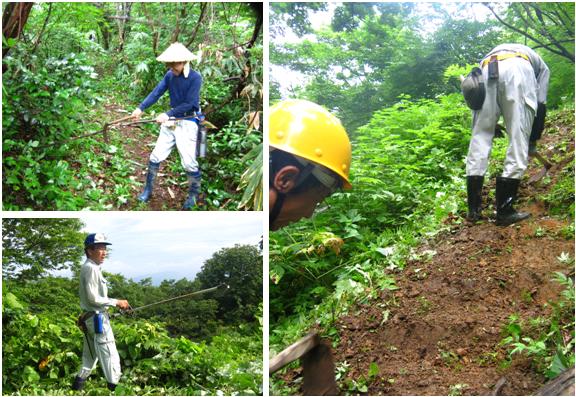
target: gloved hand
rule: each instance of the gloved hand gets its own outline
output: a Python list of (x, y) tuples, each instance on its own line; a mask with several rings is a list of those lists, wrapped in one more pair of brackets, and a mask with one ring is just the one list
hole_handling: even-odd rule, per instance
[(546, 104), (538, 103), (537, 113), (533, 123), (530, 139), (531, 143), (533, 140), (534, 142), (541, 138), (541, 136), (544, 126), (546, 115)]
[(140, 119), (141, 114), (143, 113), (141, 109), (140, 108), (136, 108), (132, 113), (131, 117), (137, 120)]
[(533, 156), (537, 151), (537, 141), (530, 141), (529, 144), (529, 150), (528, 152), (529, 156)]
[(169, 120), (170, 118), (166, 113), (162, 113), (156, 118), (156, 122), (161, 124)]

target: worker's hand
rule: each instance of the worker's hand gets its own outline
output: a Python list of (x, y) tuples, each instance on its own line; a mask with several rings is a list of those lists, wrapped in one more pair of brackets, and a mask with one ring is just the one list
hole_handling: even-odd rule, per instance
[(156, 118), (156, 122), (161, 124), (169, 120), (170, 118), (166, 113), (162, 113)]
[(130, 306), (127, 300), (118, 300), (116, 306), (121, 309), (123, 310), (127, 310), (131, 307)]
[(141, 109), (140, 108), (136, 108), (132, 113), (131, 117), (137, 120), (140, 119), (142, 113), (143, 113)]

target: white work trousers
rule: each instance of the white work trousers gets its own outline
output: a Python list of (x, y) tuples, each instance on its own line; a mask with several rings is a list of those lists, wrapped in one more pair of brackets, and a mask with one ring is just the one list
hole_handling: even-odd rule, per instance
[(84, 338), (84, 342), (82, 360), (82, 366), (78, 376), (84, 379), (88, 377), (99, 361), (108, 383), (118, 384), (121, 374), (120, 358), (116, 347), (115, 340), (108, 316), (109, 315), (103, 314), (103, 332), (100, 334), (95, 334), (94, 319), (93, 315), (85, 321), (88, 331), (87, 335)]
[(195, 121), (181, 120), (179, 121), (163, 123), (161, 126), (160, 133), (154, 149), (150, 156), (150, 162), (159, 163), (167, 158), (175, 145), (180, 155), (181, 163), (186, 172), (194, 172), (198, 171), (198, 163), (196, 159), (196, 147), (198, 127)]
[(503, 115), (509, 141), (502, 176), (509, 178), (520, 179), (526, 171), (528, 164), (528, 148), (532, 125), (537, 107), (537, 84), (533, 69), (527, 60), (520, 58), (511, 58), (498, 62), (499, 80), (488, 80), (488, 64), (482, 69), (486, 88), (486, 96), (482, 109), (473, 112), (473, 121), (472, 134), (466, 164), (466, 176), (484, 176), (487, 169), (496, 125), (501, 114)]

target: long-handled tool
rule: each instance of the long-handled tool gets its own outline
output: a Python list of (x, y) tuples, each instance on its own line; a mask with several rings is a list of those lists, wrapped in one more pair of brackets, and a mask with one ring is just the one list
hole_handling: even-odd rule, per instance
[(177, 300), (187, 298), (193, 296), (202, 294), (217, 290), (217, 289), (224, 288), (228, 289), (230, 287), (226, 284), (220, 284), (220, 285), (202, 290), (186, 294), (171, 298), (145, 305), (135, 308), (131, 308), (127, 310), (115, 313), (110, 317), (117, 317), (126, 314), (131, 314), (137, 311), (143, 310), (143, 309), (158, 305)]
[(108, 130), (111, 126), (122, 122), (133, 117), (130, 115), (125, 117), (124, 117), (104, 124), (103, 128), (101, 130), (94, 132), (74, 137), (69, 138), (64, 140), (53, 142), (52, 143), (38, 146), (37, 148), (45, 148), (47, 147), (70, 142), (76, 140), (100, 134), (103, 134), (104, 140), (107, 144), (109, 140), (108, 135)]
[[(533, 153), (528, 154), (538, 160), (544, 167), (529, 179), (528, 183), (533, 183), (543, 178), (546, 174), (549, 169), (554, 165), (548, 160), (541, 155), (538, 151), (534, 150)], [(505, 127), (497, 123), (495, 130), (495, 137), (503, 137), (503, 131), (507, 131)]]
[(317, 333), (310, 333), (285, 349), (275, 357), (270, 360), (269, 365), (269, 373), (272, 374), (295, 360), (300, 359), (303, 367), (303, 382), (302, 389), (304, 395), (338, 395), (338, 387), (335, 378), (335, 365), (330, 346), (327, 342), (322, 340)]

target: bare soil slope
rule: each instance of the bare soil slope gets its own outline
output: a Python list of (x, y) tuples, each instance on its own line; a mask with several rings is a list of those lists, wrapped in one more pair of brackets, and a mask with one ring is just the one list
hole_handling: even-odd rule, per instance
[[(530, 220), (507, 227), (495, 226), (493, 217), (479, 224), (454, 225), (450, 231), (421, 246), (418, 251), (420, 259), (411, 262), (397, 277), (398, 290), (383, 292), (378, 302), (358, 307), (349, 315), (340, 319), (338, 328), (341, 339), (335, 354), (336, 362), (350, 364), (347, 377), (353, 379), (368, 378), (370, 363), (377, 363), (379, 374), (367, 382), (369, 395), (491, 395), (500, 379), (497, 393), (504, 395), (530, 395), (546, 382), (544, 377), (535, 371), (529, 359), (518, 357), (507, 369), (502, 366), (506, 351), (498, 344), (502, 339), (501, 331), (514, 313), (524, 320), (549, 314), (548, 300), (557, 298), (562, 287), (551, 278), (556, 271), (574, 275), (573, 265), (562, 264), (557, 258), (564, 252), (574, 256), (574, 236), (566, 236), (564, 231), (571, 221), (549, 216), (546, 204), (539, 200), (553, 187), (561, 172), (566, 172), (574, 155), (573, 124), (554, 126), (554, 134), (545, 134), (539, 146), (540, 152), (555, 164), (543, 179), (528, 183), (531, 177), (541, 172), (543, 166), (533, 158), (520, 190), (519, 208), (533, 213)], [(494, 191), (494, 181), (484, 188), (484, 200), (488, 202), (488, 191)]]

